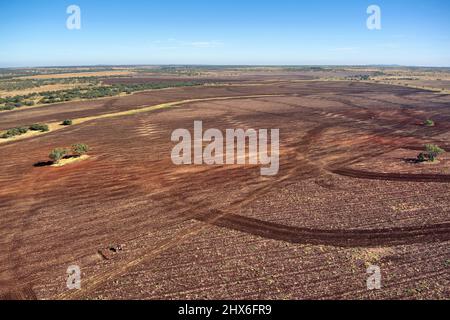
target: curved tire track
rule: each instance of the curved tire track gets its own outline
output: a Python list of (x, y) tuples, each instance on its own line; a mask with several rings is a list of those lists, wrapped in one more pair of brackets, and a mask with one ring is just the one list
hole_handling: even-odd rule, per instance
[(423, 182), (446, 183), (450, 183), (450, 175), (438, 174), (418, 174), (396, 173), (383, 173), (366, 171), (358, 170), (347, 168), (342, 168), (340, 169), (331, 170), (332, 173), (339, 175), (353, 178), (373, 180), (395, 181), (414, 182)]
[(328, 245), (343, 247), (363, 247), (384, 246), (401, 245), (419, 243), (447, 241), (450, 240), (450, 223), (445, 223), (423, 226), (401, 227), (382, 229), (351, 229), (333, 230), (305, 228), (284, 225), (243, 216), (231, 214), (226, 215), (219, 211), (215, 210), (206, 215), (198, 216), (197, 219), (206, 223), (212, 223), (217, 226), (235, 230), (270, 239), (289, 242), (297, 244)]

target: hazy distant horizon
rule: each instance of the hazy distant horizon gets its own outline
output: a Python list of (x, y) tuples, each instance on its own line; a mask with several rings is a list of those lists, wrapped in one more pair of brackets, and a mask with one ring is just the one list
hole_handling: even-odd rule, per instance
[(234, 67), (238, 68), (247, 67), (269, 67), (267, 68), (274, 67), (274, 68), (285, 67), (299, 68), (306, 67), (350, 67), (359, 68), (370, 67), (393, 68), (446, 68), (450, 68), (450, 65), (446, 66), (420, 65), (377, 64), (365, 64), (361, 65), (353, 64), (338, 64), (334, 65), (328, 64), (255, 64), (181, 64), (174, 63), (170, 64), (98, 64), (76, 65), (34, 65), (12, 66), (0, 66), (0, 69), (22, 69), (45, 68), (100, 68), (113, 67), (117, 68), (124, 67), (177, 67), (225, 67), (230, 68)]
[[(450, 21), (449, 17), (450, 3), (446, 0), (421, 1), (417, 0), (376, 1), (356, 0), (341, 2), (322, 0), (314, 2), (302, 2), (289, 0), (271, 1), (239, 1), (213, 2), (204, 0), (151, 2), (142, 0), (126, 1), (86, 0), (50, 0), (30, 1), (19, 0), (1, 3), (0, 18), (0, 40), (2, 47), (0, 54), (0, 67), (106, 65), (282, 65), (394, 65), (433, 67), (450, 67)], [(367, 25), (370, 15), (368, 10), (372, 4), (380, 8), (380, 29), (370, 30)], [(71, 29), (66, 25), (72, 15), (66, 11), (74, 4), (80, 9), (80, 24), (78, 29)]]

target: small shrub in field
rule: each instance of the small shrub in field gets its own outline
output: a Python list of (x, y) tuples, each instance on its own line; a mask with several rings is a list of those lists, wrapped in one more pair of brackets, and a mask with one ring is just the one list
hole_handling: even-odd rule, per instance
[(431, 127), (435, 126), (435, 124), (433, 120), (426, 120), (424, 123), (425, 126)]
[(439, 155), (445, 152), (446, 151), (436, 145), (431, 144), (427, 144), (425, 147), (426, 150), (428, 154), (430, 162), (431, 161), (435, 161)]
[(428, 160), (428, 155), (424, 154), (425, 153), (420, 153), (417, 158), (417, 161), (420, 162), (424, 162)]
[(49, 129), (48, 125), (44, 124), (34, 124), (30, 126), (29, 129), (33, 131), (38, 131), (45, 132), (49, 131)]
[(53, 150), (52, 150), (50, 154), (49, 153), (49, 158), (55, 162), (56, 163), (57, 163), (67, 155), (69, 151), (67, 149), (63, 148), (57, 148)]
[(2, 138), (7, 139), (5, 138), (10, 138), (16, 136), (24, 134), (28, 132), (28, 128), (26, 127), (16, 127), (18, 128), (14, 128), (7, 130), (7, 132), (2, 135)]
[(85, 144), (75, 144), (73, 145), (72, 146), (72, 151), (75, 155), (80, 156), (86, 154), (89, 150), (89, 146)]
[(73, 121), (69, 119), (67, 119), (63, 121), (62, 124), (62, 125), (67, 126), (69, 126), (73, 124)]

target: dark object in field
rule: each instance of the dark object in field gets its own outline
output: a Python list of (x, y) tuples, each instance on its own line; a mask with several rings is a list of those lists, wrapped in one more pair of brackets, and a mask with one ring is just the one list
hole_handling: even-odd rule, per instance
[(98, 250), (98, 254), (105, 260), (109, 260), (111, 259), (117, 254), (122, 251), (123, 251), (123, 246), (119, 244), (120, 245), (114, 245), (110, 246), (107, 248), (105, 248)]

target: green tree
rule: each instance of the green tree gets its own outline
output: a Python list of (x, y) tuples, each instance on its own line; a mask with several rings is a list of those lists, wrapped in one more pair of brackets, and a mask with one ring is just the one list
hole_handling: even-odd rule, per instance
[(425, 147), (426, 150), (428, 154), (429, 160), (433, 162), (434, 161), (436, 160), (439, 155), (445, 152), (445, 150), (436, 145), (432, 144), (427, 144)]
[(49, 158), (53, 160), (56, 164), (57, 163), (67, 155), (69, 151), (67, 149), (63, 148), (57, 148), (53, 150), (52, 150), (50, 154), (49, 153)]
[(72, 152), (78, 156), (81, 156), (85, 154), (89, 151), (89, 146), (85, 144), (75, 144), (73, 145), (72, 146)]

